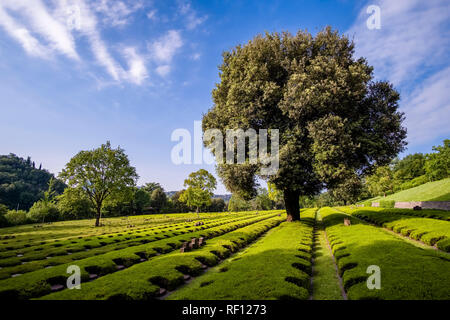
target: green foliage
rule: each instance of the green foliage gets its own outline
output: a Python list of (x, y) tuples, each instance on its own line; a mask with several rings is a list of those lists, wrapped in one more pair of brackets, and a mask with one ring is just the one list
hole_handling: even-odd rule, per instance
[(228, 204), (228, 211), (233, 212), (245, 211), (250, 210), (251, 206), (251, 204), (247, 201), (240, 197), (236, 194), (232, 194)]
[(450, 139), (445, 139), (442, 146), (436, 146), (432, 148), (435, 152), (427, 155), (425, 166), (426, 175), (430, 181), (434, 181), (450, 177)]
[(164, 190), (160, 184), (161, 183), (152, 182), (148, 182), (150, 183), (146, 183), (142, 188), (144, 190), (149, 194), (151, 195), (153, 191), (157, 189), (161, 189)]
[(380, 200), (379, 202), (379, 206), (382, 208), (394, 208), (395, 204), (395, 200)]
[(52, 202), (47, 203), (43, 200), (39, 200), (31, 207), (27, 215), (29, 221), (39, 223), (56, 221), (59, 220), (60, 214), (58, 208), (56, 204)]
[(5, 205), (4, 204), (0, 204), (0, 216), (3, 216), (7, 214), (8, 212), (8, 207)]
[(272, 204), (272, 200), (270, 199), (268, 190), (264, 188), (259, 188), (258, 191), (258, 195), (253, 199), (251, 204), (253, 210), (268, 210), (272, 209), (273, 205)]
[(217, 183), (215, 178), (208, 171), (204, 169), (199, 170), (191, 173), (188, 178), (184, 182), (184, 186), (188, 188), (180, 195), (179, 200), (182, 202), (186, 203), (187, 206), (192, 207), (196, 207), (198, 213), (201, 206), (209, 206), (211, 203), (211, 199), (212, 195)]
[(396, 180), (396, 184), (398, 185), (414, 179), (425, 174), (425, 163), (426, 157), (421, 153), (416, 153), (408, 155), (401, 160), (394, 161), (393, 163), (394, 179)]
[(214, 198), (211, 200), (211, 204), (207, 207), (205, 211), (210, 212), (221, 212), (225, 211), (227, 206), (223, 198)]
[(134, 198), (135, 210), (137, 214), (141, 214), (145, 207), (149, 206), (151, 202), (151, 195), (146, 189), (142, 188), (135, 190), (134, 194)]
[(23, 210), (9, 210), (7, 214), (4, 216), (8, 223), (8, 225), (12, 225), (12, 226), (25, 224), (29, 222), (27, 214), (27, 212)]
[[(19, 208), (27, 210), (37, 201), (42, 198), (45, 190), (47, 190), (49, 181), (55, 176), (45, 170), (37, 169), (30, 158), (26, 160), (13, 154), (8, 155), (0, 155), (0, 201), (11, 209), (15, 209)], [(60, 180), (55, 180), (54, 185), (54, 190), (57, 194), (61, 194), (66, 186)]]
[(389, 166), (381, 166), (376, 168), (375, 173), (366, 179), (366, 183), (371, 194), (378, 196), (382, 195), (384, 196), (389, 193), (393, 193), (394, 189), (394, 183), (393, 172)]
[(135, 168), (131, 166), (127, 156), (122, 148), (113, 149), (109, 141), (96, 149), (88, 151), (81, 151), (71, 159), (59, 176), (68, 183), (69, 187), (78, 189), (82, 192), (89, 198), (96, 210), (96, 226), (100, 225), (101, 212), (105, 200), (109, 199), (116, 194), (122, 194), (126, 193), (135, 186), (138, 176)]
[(60, 213), (61, 220), (68, 220), (88, 218), (92, 218), (95, 213), (92, 203), (89, 199), (84, 193), (77, 189), (73, 188), (66, 188), (63, 194), (57, 197), (57, 207)]
[[(403, 113), (398, 111), (399, 94), (388, 82), (373, 82), (372, 69), (363, 58), (354, 58), (354, 42), (327, 27), (313, 37), (309, 32), (298, 31), (295, 36), (286, 32), (259, 35), (244, 45), (240, 45), (223, 54), (223, 62), (220, 68), (220, 81), (212, 92), (214, 105), (203, 118), (202, 126), (204, 132), (208, 129), (219, 129), (225, 137), (227, 129), (279, 129), (280, 167), (276, 175), (264, 176), (260, 173), (262, 163), (248, 164), (231, 164), (218, 163), (217, 171), (228, 190), (248, 200), (256, 195), (257, 184), (256, 175), (268, 180), (284, 193), (289, 216), (293, 219), (298, 219), (297, 204), (300, 195), (316, 195), (324, 187), (332, 189), (356, 173), (365, 172), (375, 163), (382, 165), (388, 164), (405, 146), (406, 130), (402, 127)], [(205, 141), (206, 146), (213, 149), (215, 145)]]
[(166, 205), (167, 201), (167, 199), (166, 195), (162, 189), (160, 188), (158, 188), (154, 190), (151, 195), (151, 205), (156, 211), (157, 212), (161, 212), (162, 208)]

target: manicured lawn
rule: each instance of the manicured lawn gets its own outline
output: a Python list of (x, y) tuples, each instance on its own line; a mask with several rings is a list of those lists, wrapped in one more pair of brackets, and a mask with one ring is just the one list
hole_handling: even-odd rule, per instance
[(401, 191), (385, 197), (377, 197), (365, 201), (369, 201), (376, 202), (380, 200), (392, 200), (401, 202), (402, 201), (450, 201), (450, 178), (432, 182), (431, 182), (409, 189)]

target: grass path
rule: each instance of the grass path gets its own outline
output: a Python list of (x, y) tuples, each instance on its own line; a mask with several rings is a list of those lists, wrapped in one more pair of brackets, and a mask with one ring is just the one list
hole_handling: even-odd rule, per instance
[(314, 256), (313, 281), (312, 300), (344, 300), (343, 294), (344, 294), (337, 271), (333, 255), (332, 254), (327, 241), (325, 231), (323, 230), (321, 220), (318, 213), (317, 227), (315, 238), (315, 246), (316, 250)]

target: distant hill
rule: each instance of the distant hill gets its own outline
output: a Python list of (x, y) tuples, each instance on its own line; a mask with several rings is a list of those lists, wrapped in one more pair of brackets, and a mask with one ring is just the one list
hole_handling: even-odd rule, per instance
[[(46, 170), (41, 168), (41, 164), (37, 169), (35, 164), (29, 156), (26, 160), (13, 154), (7, 155), (0, 155), (0, 203), (7, 205), (11, 209), (20, 209), (27, 210), (38, 200), (42, 198), (43, 194), (48, 188), (48, 181), (55, 176)], [(66, 185), (57, 179), (55, 186), (57, 193), (62, 193)]]
[[(231, 199), (231, 194), (219, 195), (214, 194), (212, 198), (222, 198), (225, 202), (229, 201), (230, 197)], [(176, 192), (179, 192), (177, 191), (167, 191), (169, 192), (165, 192), (166, 196), (171, 198)]]
[(450, 201), (450, 178), (446, 178), (438, 181), (430, 182), (424, 184), (413, 188), (401, 191), (385, 197), (378, 197), (366, 200), (364, 201), (370, 201), (375, 202), (378, 200), (410, 201)]

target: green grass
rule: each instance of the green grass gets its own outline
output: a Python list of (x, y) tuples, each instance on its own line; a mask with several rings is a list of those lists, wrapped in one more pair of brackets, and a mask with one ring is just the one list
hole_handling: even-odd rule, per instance
[(422, 185), (409, 189), (401, 191), (385, 197), (378, 197), (370, 199), (370, 201), (375, 202), (382, 200), (392, 200), (400, 202), (415, 201), (450, 201), (450, 177), (442, 180), (431, 182), (426, 183)]
[(142, 258), (146, 259), (150, 259), (158, 254), (172, 251), (180, 247), (183, 242), (188, 241), (193, 237), (205, 236), (209, 238), (229, 232), (237, 228), (270, 218), (276, 214), (274, 213), (265, 214), (253, 215), (254, 218), (225, 223), (219, 226), (208, 229), (187, 233), (141, 245), (117, 250), (110, 251), (101, 255), (95, 256), (56, 266), (50, 269), (40, 269), (36, 271), (27, 273), (15, 278), (10, 278), (0, 281), (0, 297), (14, 297), (24, 299), (42, 296), (51, 292), (50, 285), (59, 284), (64, 284), (68, 276), (66, 270), (69, 265), (75, 264), (79, 266), (81, 270), (82, 283), (89, 279), (89, 274), (95, 274), (102, 276), (117, 271), (116, 266), (121, 265), (128, 267), (140, 262)]
[[(339, 271), (342, 276), (345, 289), (350, 299), (427, 300), (450, 300), (450, 259), (447, 254), (431, 249), (421, 249), (395, 236), (380, 228), (368, 225), (355, 218), (344, 214), (334, 209), (324, 207), (320, 212), (338, 265)], [(366, 282), (369, 275), (365, 272), (370, 265), (378, 265), (381, 270), (381, 290), (368, 290)], [(343, 218), (350, 218), (352, 226), (343, 226)]]
[(80, 290), (65, 290), (42, 297), (43, 300), (64, 299), (123, 299), (144, 300), (154, 298), (158, 293), (161, 287), (172, 290), (184, 283), (184, 274), (195, 276), (202, 272), (202, 264), (209, 266), (216, 265), (220, 259), (228, 256), (233, 252), (251, 242), (266, 231), (279, 224), (286, 216), (275, 216), (235, 230), (209, 240), (204, 247), (185, 253), (176, 252), (163, 255), (115, 273), (107, 275), (90, 282), (82, 284)]
[(399, 211), (392, 209), (374, 210), (370, 208), (353, 210), (351, 214), (357, 217), (378, 225), (385, 227), (393, 231), (409, 237), (413, 239), (421, 241), (431, 246), (435, 245), (442, 250), (450, 252), (447, 239), (450, 239), (450, 222), (435, 219), (425, 218), (421, 218), (395, 213)]
[[(315, 258), (314, 263), (313, 286), (313, 300), (342, 300), (343, 298), (338, 277), (336, 273), (333, 257), (328, 247), (324, 230), (320, 228), (317, 233), (316, 244), (316, 250), (314, 254)], [(320, 214), (318, 214), (318, 223), (321, 228), (321, 221)]]
[(286, 222), (268, 232), (263, 238), (251, 246), (207, 273), (197, 278), (191, 283), (170, 295), (168, 299), (181, 300), (225, 300), (229, 299), (248, 300), (291, 299), (308, 299), (310, 295), (309, 291), (311, 267), (311, 248), (313, 240), (312, 227), (315, 209), (310, 209), (302, 212), (303, 221), (290, 223)]

